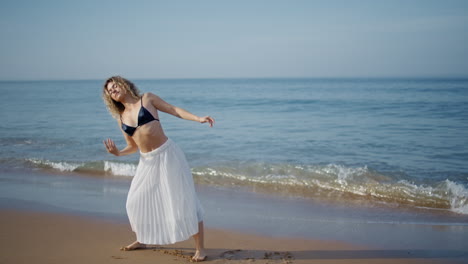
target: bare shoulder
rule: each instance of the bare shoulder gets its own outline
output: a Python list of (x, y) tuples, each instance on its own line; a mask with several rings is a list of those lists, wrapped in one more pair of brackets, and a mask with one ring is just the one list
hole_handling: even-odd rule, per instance
[(149, 101), (153, 104), (160, 104), (164, 102), (162, 98), (157, 95), (150, 92), (148, 92), (144, 94), (145, 99)]
[(153, 101), (151, 100), (159, 99), (160, 97), (150, 92), (146, 92), (148, 93), (145, 93), (141, 96), (148, 100)]
[(173, 114), (172, 113), (174, 112), (174, 106), (173, 106), (165, 101), (160, 97), (159, 96), (149, 92), (145, 94), (145, 96), (146, 100), (150, 101), (151, 104), (157, 109), (164, 112)]

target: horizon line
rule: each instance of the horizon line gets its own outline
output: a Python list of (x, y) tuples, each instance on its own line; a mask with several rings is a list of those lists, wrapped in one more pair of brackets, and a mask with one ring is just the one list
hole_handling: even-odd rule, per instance
[[(350, 76), (346, 77), (342, 76), (327, 77), (313, 76), (296, 76), (290, 77), (286, 76), (280, 77), (136, 77), (132, 78), (132, 77), (127, 78), (122, 75), (119, 75), (125, 78), (131, 80), (145, 81), (168, 80), (244, 80), (252, 80), (259, 79), (257, 80), (272, 79), (297, 79), (338, 80), (367, 79), (371, 80), (382, 79), (468, 79), (468, 75), (464, 76), (395, 76)], [(38, 79), (0, 79), (0, 82), (30, 82), (53, 81), (99, 81), (107, 79), (105, 78), (58, 78), (42, 79), (36, 78)], [(120, 76), (118, 75), (112, 75), (115, 76)]]

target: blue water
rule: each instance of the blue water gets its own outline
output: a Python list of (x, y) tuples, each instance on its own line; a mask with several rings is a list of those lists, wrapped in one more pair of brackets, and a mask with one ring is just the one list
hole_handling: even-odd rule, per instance
[[(352, 203), (389, 204), (408, 207), (444, 210), (459, 214), (468, 214), (468, 79), (186, 79), (182, 80), (133, 80), (141, 91), (155, 93), (170, 103), (186, 109), (197, 115), (212, 115), (216, 120), (215, 127), (182, 120), (166, 114), (159, 115), (167, 135), (180, 145), (186, 154), (197, 183), (234, 188), (241, 186), (280, 195), (299, 196), (314, 199), (348, 201)], [(115, 177), (132, 177), (139, 155), (116, 158), (106, 152), (101, 141), (108, 137), (114, 139), (119, 147), (124, 147), (124, 141), (117, 123), (106, 110), (101, 98), (102, 81), (20, 81), (14, 82), (0, 82), (1, 101), (0, 112), (0, 170), (52, 171), (59, 174), (66, 174), (70, 172)]]

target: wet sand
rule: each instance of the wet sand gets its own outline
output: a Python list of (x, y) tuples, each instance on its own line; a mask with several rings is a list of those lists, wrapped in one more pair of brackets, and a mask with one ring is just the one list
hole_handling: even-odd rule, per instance
[[(133, 263), (188, 263), (194, 252), (192, 239), (172, 245), (165, 246), (127, 252), (118, 250), (120, 247), (129, 244), (134, 241), (134, 236), (128, 224), (96, 217), (46, 212), (37, 212), (3, 209), (0, 213), (0, 264), (35, 263), (101, 263), (114, 263), (118, 264)], [(208, 254), (207, 263), (467, 263), (468, 251), (444, 250), (423, 250), (411, 249), (407, 250), (375, 249), (335, 241), (317, 240), (308, 240), (262, 236), (209, 228), (206, 229), (205, 236), (205, 242)]]

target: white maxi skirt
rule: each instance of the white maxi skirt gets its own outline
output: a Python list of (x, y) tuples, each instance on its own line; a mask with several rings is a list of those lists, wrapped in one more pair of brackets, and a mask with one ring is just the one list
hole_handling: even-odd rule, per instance
[(158, 148), (148, 153), (140, 153), (140, 160), (127, 197), (126, 208), (132, 230), (136, 233), (137, 241), (141, 243), (162, 245), (175, 243), (181, 241), (186, 240), (198, 232), (198, 223), (203, 221), (204, 211), (196, 194), (192, 175), (184, 154), (180, 148), (169, 138), (165, 143)]

